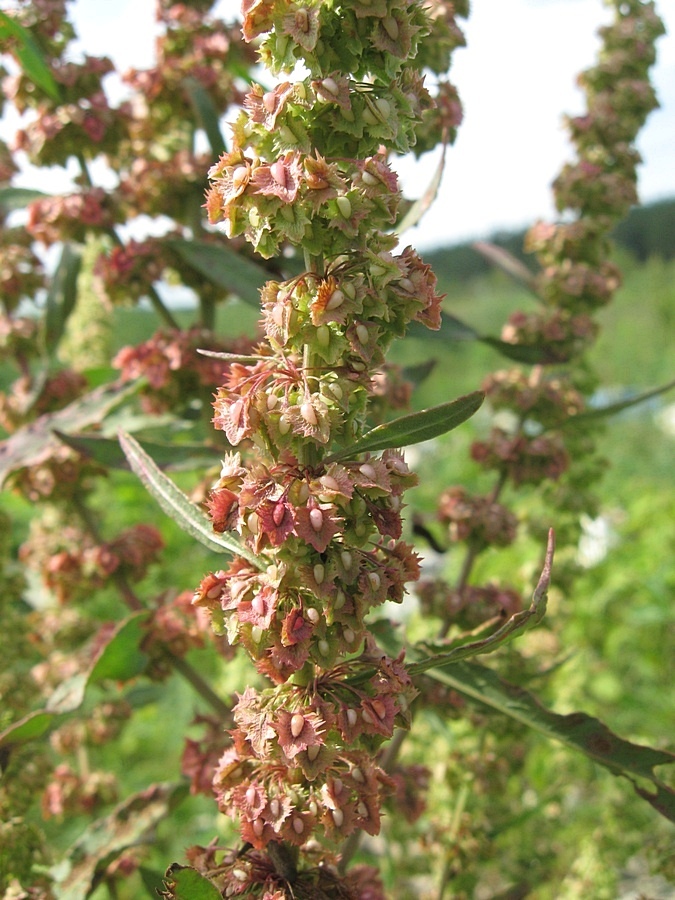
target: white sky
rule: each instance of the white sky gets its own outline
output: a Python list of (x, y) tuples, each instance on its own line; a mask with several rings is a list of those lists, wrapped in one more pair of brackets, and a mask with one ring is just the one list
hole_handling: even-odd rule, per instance
[[(497, 229), (525, 227), (535, 219), (554, 216), (549, 185), (571, 153), (561, 122), (562, 114), (582, 111), (582, 96), (575, 86), (576, 73), (592, 64), (598, 44), (596, 28), (609, 20), (611, 13), (600, 0), (473, 0), (471, 16), (465, 26), (468, 47), (455, 53), (452, 75), (464, 103), (465, 117), (455, 146), (449, 150), (439, 197), (420, 225), (405, 238), (421, 248), (484, 236)], [(108, 54), (121, 70), (131, 66), (142, 68), (152, 64), (155, 31), (154, 0), (77, 0), (71, 4), (71, 13), (83, 45), (90, 54)], [(675, 196), (675, 3), (671, 0), (656, 0), (669, 33), (658, 42), (659, 58), (654, 77), (662, 108), (652, 114), (638, 144), (645, 162), (640, 171), (640, 194), (643, 201)], [(436, 166), (438, 157), (430, 153), (419, 162), (405, 161), (397, 165), (407, 197), (422, 193)], [(222, 0), (219, 9), (227, 16), (238, 8), (237, 0)]]

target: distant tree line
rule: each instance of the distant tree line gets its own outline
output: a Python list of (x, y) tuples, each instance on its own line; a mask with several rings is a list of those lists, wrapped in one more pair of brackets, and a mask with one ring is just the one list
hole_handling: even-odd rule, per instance
[[(643, 262), (653, 256), (668, 260), (675, 257), (675, 199), (668, 199), (633, 208), (627, 217), (614, 230), (612, 236), (617, 245), (631, 253), (638, 261)], [(446, 247), (442, 247), (425, 253), (425, 259), (432, 267), (440, 279), (468, 280), (479, 275), (487, 274), (491, 269), (491, 265), (473, 246), (470, 241)], [(524, 230), (511, 232), (501, 231), (491, 235), (487, 240), (505, 249), (526, 262), (529, 258), (523, 251)]]

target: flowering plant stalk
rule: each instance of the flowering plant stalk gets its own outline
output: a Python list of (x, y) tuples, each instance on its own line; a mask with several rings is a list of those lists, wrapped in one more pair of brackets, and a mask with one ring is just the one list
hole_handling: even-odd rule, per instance
[[(420, 71), (426, 60), (417, 48), (434, 23), (421, 3), (325, 4), (244, 3), (243, 33), (248, 41), (264, 33), (259, 54), (274, 75), (292, 71), (300, 60), (309, 74), (300, 82), (281, 81), (272, 91), (254, 85), (233, 128), (234, 145), (211, 170), (207, 207), (212, 222), (223, 222), (230, 238), (243, 234), (262, 256), (272, 256), (284, 244), (300, 247), (305, 271), (287, 281), (269, 281), (262, 290), (264, 341), (251, 356), (234, 359), (216, 399), (214, 424), (225, 432), (230, 443), (254, 450), (227, 454), (208, 504), (215, 532), (236, 531), (255, 557), (236, 556), (229, 567), (204, 578), (193, 602), (209, 610), (214, 627), (242, 646), (274, 686), (261, 691), (248, 687), (235, 706), (232, 744), (218, 764), (213, 782), (220, 810), (239, 819), (242, 839), (254, 849), (218, 867), (224, 883), (268, 897), (285, 896), (282, 883), (313, 883), (332, 891), (326, 855), (357, 829), (378, 833), (382, 793), (392, 783), (377, 763), (377, 748), (399, 726), (408, 727), (415, 690), (401, 658), (391, 659), (378, 649), (367, 628), (368, 612), (386, 601), (402, 602), (406, 583), (419, 577), (418, 556), (401, 538), (403, 494), (416, 481), (385, 429), (380, 441), (365, 433), (374, 374), (383, 364), (388, 346), (413, 320), (438, 329), (441, 300), (433, 274), (411, 247), (394, 254), (399, 190), (386, 153), (408, 151), (415, 143), (415, 126), (432, 103)], [(457, 29), (450, 9), (437, 24), (436, 46), (443, 69)], [(480, 401), (472, 397), (461, 417), (472, 413)]]

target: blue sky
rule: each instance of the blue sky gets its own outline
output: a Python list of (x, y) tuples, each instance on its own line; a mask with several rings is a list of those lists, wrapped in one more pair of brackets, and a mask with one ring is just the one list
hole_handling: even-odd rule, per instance
[[(610, 12), (600, 0), (474, 0), (466, 31), (468, 47), (455, 53), (452, 74), (465, 106), (465, 119), (454, 147), (449, 150), (442, 185), (436, 204), (406, 240), (421, 248), (487, 235), (495, 230), (525, 226), (537, 218), (552, 218), (553, 211), (549, 186), (561, 165), (571, 154), (561, 122), (563, 113), (577, 114), (582, 108), (582, 96), (575, 87), (576, 73), (592, 64), (598, 44), (596, 28), (610, 19)], [(120, 69), (149, 66), (152, 61), (155, 25), (152, 0), (77, 0), (70, 5), (77, 30), (88, 53), (110, 55)], [(659, 58), (654, 77), (662, 108), (652, 114), (638, 144), (645, 162), (640, 171), (640, 192), (643, 202), (675, 195), (675, 3), (671, 0), (656, 0), (669, 32), (658, 44)], [(420, 162), (404, 161), (397, 166), (407, 195), (413, 197), (422, 192), (439, 158), (430, 153)], [(238, 9), (237, 0), (223, 0), (219, 7), (229, 17)]]

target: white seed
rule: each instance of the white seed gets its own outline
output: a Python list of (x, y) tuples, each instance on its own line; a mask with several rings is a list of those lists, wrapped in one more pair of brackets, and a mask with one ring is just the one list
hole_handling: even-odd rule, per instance
[(291, 428), (291, 424), (289, 420), (282, 414), (279, 419), (278, 427), (281, 435), (285, 435), (288, 434)]
[(315, 761), (318, 756), (320, 752), (321, 746), (318, 744), (312, 745), (307, 748), (307, 755), (310, 761)]
[(359, 472), (372, 481), (376, 481), (377, 476), (376, 471), (374, 467), (368, 463), (365, 463), (359, 467)]
[(309, 487), (307, 482), (302, 482), (299, 487), (297, 495), (299, 504), (302, 504), (306, 502), (309, 496)]
[(399, 284), (405, 291), (411, 294), (415, 292), (415, 285), (409, 278), (405, 277), (399, 280)]
[(301, 405), (300, 410), (303, 419), (309, 424), (313, 426), (317, 425), (318, 420), (313, 405), (308, 400)]
[(388, 101), (384, 98), (378, 98), (375, 102), (378, 112), (384, 121), (389, 121), (391, 113), (391, 107)]
[(377, 592), (381, 585), (381, 580), (379, 574), (376, 572), (369, 572), (368, 575), (368, 579), (373, 590), (373, 591)]
[(341, 552), (341, 560), (343, 565), (345, 569), (350, 569), (353, 561), (351, 552), (345, 550)]
[(325, 578), (325, 567), (322, 563), (317, 563), (313, 568), (313, 573), (315, 582), (319, 585), (321, 585)]
[(346, 219), (350, 218), (352, 214), (352, 208), (350, 200), (347, 196), (339, 196), (336, 201), (338, 208), (343, 217)]
[(267, 409), (270, 411), (274, 409), (278, 403), (279, 399), (277, 395), (273, 393), (267, 394)]
[(351, 775), (354, 780), (358, 783), (365, 783), (365, 779), (363, 774), (361, 770), (357, 765), (351, 771)]
[(328, 386), (331, 392), (337, 401), (341, 401), (344, 395), (341, 387), (337, 382), (333, 382)]
[(357, 806), (357, 810), (359, 814), (362, 818), (368, 818), (368, 812), (367, 808), (361, 800)]
[(332, 77), (328, 77), (323, 79), (321, 83), (323, 88), (329, 93), (336, 97), (338, 96), (339, 92), (339, 87), (336, 81)]
[(283, 161), (278, 160), (270, 166), (270, 173), (274, 181), (281, 186), (286, 186), (287, 174)]
[(398, 512), (401, 509), (402, 503), (401, 497), (398, 495), (392, 495), (389, 499), (389, 503), (390, 507), (394, 512)]
[(372, 717), (367, 711), (368, 710), (362, 710), (362, 717), (364, 721), (368, 724), (374, 724), (374, 721)]
[(345, 627), (343, 630), (343, 635), (346, 642), (350, 644), (355, 640), (356, 636), (355, 632), (349, 627)]
[(279, 815), (281, 809), (279, 801), (277, 798), (273, 798), (270, 804), (270, 810), (272, 814), (273, 818), (277, 818)]
[(334, 610), (339, 610), (344, 606), (346, 598), (344, 592), (340, 589), (338, 589), (335, 600), (333, 604)]
[(326, 489), (330, 491), (339, 493), (340, 489), (339, 483), (337, 481), (333, 476), (327, 475), (323, 475), (320, 480), (322, 484)]
[(260, 818), (256, 818), (253, 822), (253, 830), (256, 836), (260, 837), (264, 830), (264, 821)]
[(315, 509), (310, 510), (309, 517), (311, 525), (315, 532), (320, 532), (323, 526), (323, 514), (321, 510), (317, 508), (313, 508)]
[(305, 719), (303, 715), (299, 713), (296, 713), (292, 716), (290, 726), (292, 735), (295, 739), (301, 734), (305, 724)]
[(253, 206), (248, 213), (248, 217), (250, 225), (254, 228), (258, 228), (261, 223), (261, 219), (257, 209)]
[(362, 174), (362, 181), (368, 186), (375, 186), (379, 184), (380, 180), (369, 172), (365, 170)]
[(339, 809), (331, 810), (331, 813), (334, 823), (337, 828), (341, 827), (344, 821), (344, 815), (343, 811)]
[(305, 612), (306, 616), (310, 621), (311, 623), (316, 625), (320, 620), (321, 617), (319, 611), (312, 607), (308, 607)]
[(330, 651), (330, 646), (326, 640), (323, 639), (318, 642), (318, 649), (322, 656), (328, 656)]
[(260, 643), (262, 639), (263, 633), (263, 629), (258, 625), (252, 627), (251, 635), (254, 642), (256, 643)]
[(350, 300), (354, 300), (356, 296), (356, 289), (351, 282), (344, 282), (342, 285), (342, 290), (347, 296)]
[(247, 802), (251, 805), (255, 802), (256, 798), (256, 791), (252, 784), (248, 788), (246, 792), (246, 798)]
[(333, 310), (339, 308), (343, 304), (344, 300), (344, 294), (342, 290), (336, 288), (332, 293), (327, 303), (325, 308), (328, 310)]
[(363, 345), (367, 345), (369, 341), (369, 333), (367, 328), (364, 324), (360, 323), (356, 327), (355, 331), (359, 342)]
[(350, 726), (355, 726), (357, 722), (357, 718), (358, 718), (356, 710), (352, 708), (349, 708), (346, 714), (347, 720)]
[(312, 815), (316, 816), (317, 814), (318, 816), (318, 806), (315, 800), (311, 799), (308, 805), (308, 808)]
[(249, 514), (246, 525), (252, 534), (257, 534), (259, 530), (259, 518), (257, 512), (253, 512)]
[(248, 168), (245, 166), (237, 166), (232, 173), (232, 180), (234, 188), (238, 190), (248, 181)]
[(304, 831), (304, 824), (303, 820), (299, 817), (294, 817), (293, 822), (293, 827), (295, 832), (299, 835)]
[(244, 882), (248, 881), (249, 877), (248, 873), (242, 869), (236, 868), (231, 870), (233, 877), (239, 881)]
[(262, 102), (265, 109), (270, 113), (274, 111), (276, 103), (275, 93), (272, 91), (265, 93), (262, 98)]

